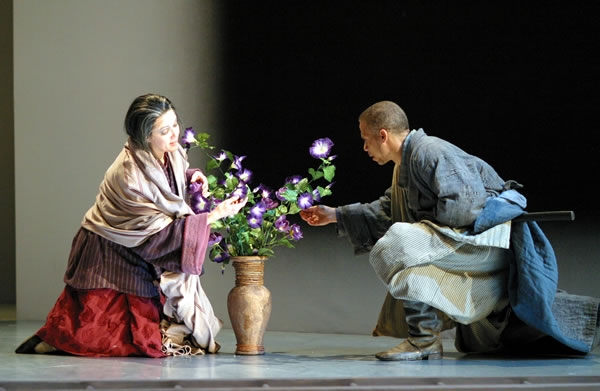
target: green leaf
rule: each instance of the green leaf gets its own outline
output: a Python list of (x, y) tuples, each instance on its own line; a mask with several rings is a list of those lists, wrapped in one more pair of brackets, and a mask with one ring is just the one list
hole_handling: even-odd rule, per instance
[(286, 189), (281, 195), (286, 201), (291, 202), (295, 202), (298, 196), (298, 192), (294, 190), (290, 189)]
[(313, 181), (316, 180), (317, 180), (322, 177), (323, 177), (323, 173), (321, 171), (317, 171), (310, 167), (308, 171), (311, 176)]
[(295, 214), (299, 213), (301, 209), (294, 203), (295, 204), (291, 204), (289, 210), (288, 214)]
[(336, 167), (332, 165), (324, 168), (324, 173), (325, 179), (329, 181), (330, 182), (332, 181), (335, 175), (335, 171)]
[(195, 137), (195, 144), (199, 147), (203, 149), (210, 149), (215, 148), (208, 144), (208, 139), (210, 138), (210, 134), (206, 133), (198, 133)]
[(211, 158), (206, 164), (206, 171), (210, 171), (220, 166), (220, 162), (217, 160), (213, 158)]
[(322, 198), (323, 197), (333, 194), (332, 193), (331, 189), (319, 186), (317, 189)]

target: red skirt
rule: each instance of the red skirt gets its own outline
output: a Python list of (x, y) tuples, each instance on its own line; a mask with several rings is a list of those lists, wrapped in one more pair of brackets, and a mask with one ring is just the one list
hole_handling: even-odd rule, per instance
[(147, 298), (118, 292), (111, 289), (77, 290), (67, 285), (47, 317), (46, 322), (37, 332), (37, 336), (60, 351), (75, 355), (99, 357), (114, 356), (130, 356), (163, 357), (160, 327), (162, 305), (159, 298)]

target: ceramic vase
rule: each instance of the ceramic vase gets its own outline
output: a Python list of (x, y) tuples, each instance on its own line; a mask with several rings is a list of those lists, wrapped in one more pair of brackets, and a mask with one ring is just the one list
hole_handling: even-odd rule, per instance
[(235, 270), (235, 285), (228, 294), (227, 303), (228, 313), (237, 342), (235, 354), (240, 355), (264, 355), (263, 337), (270, 317), (272, 304), (270, 291), (264, 285), (264, 263), (267, 257), (255, 256), (232, 257), (230, 262)]

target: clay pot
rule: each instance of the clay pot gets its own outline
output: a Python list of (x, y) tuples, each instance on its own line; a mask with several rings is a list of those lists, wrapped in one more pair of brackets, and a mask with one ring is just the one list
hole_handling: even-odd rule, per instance
[(235, 354), (242, 355), (264, 355), (263, 337), (270, 317), (272, 305), (270, 292), (264, 285), (264, 263), (267, 257), (255, 256), (240, 256), (231, 258), (231, 263), (235, 270), (235, 285), (228, 294), (227, 304), (229, 317), (237, 342)]

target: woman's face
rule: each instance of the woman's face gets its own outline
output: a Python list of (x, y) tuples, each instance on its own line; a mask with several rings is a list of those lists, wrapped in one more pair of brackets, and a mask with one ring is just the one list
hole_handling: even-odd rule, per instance
[(149, 138), (148, 143), (155, 158), (163, 162), (165, 152), (173, 152), (178, 150), (180, 129), (177, 120), (177, 116), (173, 110), (169, 110), (159, 117), (156, 121)]

